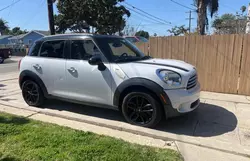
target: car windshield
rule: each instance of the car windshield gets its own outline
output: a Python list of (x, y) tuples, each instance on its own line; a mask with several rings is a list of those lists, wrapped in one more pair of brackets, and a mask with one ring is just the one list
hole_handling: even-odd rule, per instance
[(145, 56), (137, 47), (127, 40), (123, 38), (114, 38), (116, 37), (107, 38), (103, 37), (103, 38), (100, 37), (95, 39), (99, 47), (109, 61), (114, 62), (128, 62), (141, 60), (150, 59), (150, 57), (149, 56)]
[(148, 39), (145, 38), (141, 36), (136, 37), (142, 42), (148, 42)]

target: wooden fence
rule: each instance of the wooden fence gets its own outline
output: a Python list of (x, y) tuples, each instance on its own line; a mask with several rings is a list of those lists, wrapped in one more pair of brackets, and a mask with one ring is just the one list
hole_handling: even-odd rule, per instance
[(202, 87), (202, 90), (216, 92), (237, 94), (250, 95), (250, 35), (216, 35), (212, 36), (182, 36), (176, 37), (151, 37), (149, 43), (142, 43), (136, 44), (144, 53), (153, 57), (158, 58), (171, 59), (175, 59), (182, 60), (191, 64), (197, 67), (199, 79)]

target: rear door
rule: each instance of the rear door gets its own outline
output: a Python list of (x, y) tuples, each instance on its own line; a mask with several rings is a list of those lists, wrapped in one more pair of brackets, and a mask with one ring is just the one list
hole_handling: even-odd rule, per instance
[(34, 58), (35, 59), (32, 64), (32, 68), (35, 73), (41, 78), (45, 85), (49, 94), (52, 95), (62, 97), (66, 97), (67, 95), (65, 89), (65, 68), (66, 60), (65, 55), (66, 41), (64, 40), (55, 40), (51, 41), (46, 41), (42, 43), (38, 57)]

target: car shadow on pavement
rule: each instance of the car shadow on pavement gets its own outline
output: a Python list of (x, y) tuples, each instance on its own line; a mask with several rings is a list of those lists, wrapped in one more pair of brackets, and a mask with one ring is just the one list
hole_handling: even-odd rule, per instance
[(3, 86), (4, 87), (7, 85), (1, 84), (0, 85), (0, 90)]
[(61, 111), (66, 111), (75, 113), (80, 114), (96, 117), (110, 120), (123, 121), (125, 121), (122, 116), (120, 112), (115, 110), (103, 108), (88, 106), (77, 104), (67, 102), (56, 100), (48, 100), (44, 106), (45, 107), (49, 109), (53, 109)]
[[(183, 115), (178, 117), (167, 119), (163, 119), (158, 126), (153, 129), (157, 130), (171, 133), (181, 135), (209, 137), (214, 136), (221, 135), (229, 132), (234, 131), (237, 125), (238, 121), (236, 117), (233, 113), (222, 107), (216, 105), (208, 104), (201, 103), (200, 107), (194, 111), (188, 114)], [(49, 100), (44, 107), (61, 111), (65, 111), (96, 117), (105, 119), (125, 122), (124, 118), (120, 112), (115, 110), (93, 107), (70, 103), (54, 100)]]
[(201, 104), (198, 109), (188, 114), (173, 118), (167, 120), (160, 123), (158, 127), (155, 129), (162, 131), (170, 132), (171, 133), (191, 136), (204, 137), (208, 137), (221, 135), (230, 132), (234, 131), (236, 129), (238, 122), (237, 118), (234, 114), (234, 113), (222, 107), (216, 105), (210, 104), (201, 103)]

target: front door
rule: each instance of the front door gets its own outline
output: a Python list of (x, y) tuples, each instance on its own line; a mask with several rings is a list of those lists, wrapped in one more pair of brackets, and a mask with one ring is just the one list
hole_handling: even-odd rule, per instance
[(102, 105), (113, 105), (111, 97), (111, 82), (110, 63), (104, 63), (107, 68), (103, 71), (98, 70), (98, 66), (93, 66), (88, 63), (90, 57), (95, 54), (101, 54), (97, 48), (92, 40), (88, 39), (84, 40), (72, 40), (70, 43), (71, 57), (67, 60), (66, 65), (67, 90), (69, 94), (70, 99), (71, 99), (88, 103), (92, 103)]

